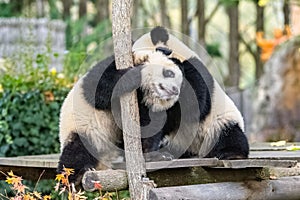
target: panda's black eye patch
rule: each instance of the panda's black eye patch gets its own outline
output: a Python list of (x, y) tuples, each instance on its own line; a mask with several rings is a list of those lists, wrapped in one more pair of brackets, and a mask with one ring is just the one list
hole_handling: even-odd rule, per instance
[(173, 71), (164, 69), (163, 72), (163, 76), (166, 78), (174, 78), (175, 77), (175, 73)]
[(169, 56), (172, 52), (173, 51), (165, 47), (158, 47), (157, 46), (156, 51), (159, 51), (163, 53), (164, 55)]

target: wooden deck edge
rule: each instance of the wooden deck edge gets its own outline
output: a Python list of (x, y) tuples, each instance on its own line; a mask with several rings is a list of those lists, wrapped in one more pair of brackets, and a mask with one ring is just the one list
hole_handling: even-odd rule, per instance
[(300, 195), (300, 176), (296, 176), (292, 177), (284, 177), (277, 180), (252, 181), (236, 182), (229, 182), (206, 184), (185, 186), (175, 187), (155, 188), (150, 190), (150, 194), (149, 199), (154, 200), (177, 200), (181, 199), (200, 200), (202, 199), (207, 200), (222, 200), (239, 199), (243, 200), (272, 199), (299, 199)]

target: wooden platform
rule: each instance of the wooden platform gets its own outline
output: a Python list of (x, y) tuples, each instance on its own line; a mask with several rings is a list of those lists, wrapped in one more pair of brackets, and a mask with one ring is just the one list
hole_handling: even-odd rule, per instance
[[(300, 174), (300, 168), (299, 164), (300, 160), (300, 151), (287, 151), (285, 147), (272, 147), (267, 143), (255, 144), (251, 146), (250, 159), (240, 160), (219, 160), (214, 158), (206, 159), (175, 159), (171, 161), (155, 162), (147, 162), (146, 167), (148, 172), (147, 175), (158, 184), (158, 187), (211, 183), (234, 181), (233, 182), (248, 180), (267, 180), (271, 177), (296, 176)], [(56, 174), (56, 169), (59, 156), (58, 154), (50, 154), (52, 155), (24, 156), (10, 158), (4, 157), (0, 158), (0, 170), (6, 172), (13, 170), (15, 174), (22, 176), (25, 179), (37, 180), (41, 173), (45, 170), (42, 178), (47, 179), (54, 179)], [(124, 169), (124, 163), (114, 163), (114, 169)], [(0, 179), (4, 179), (4, 175), (0, 175)], [(285, 146), (291, 145), (290, 143)]]

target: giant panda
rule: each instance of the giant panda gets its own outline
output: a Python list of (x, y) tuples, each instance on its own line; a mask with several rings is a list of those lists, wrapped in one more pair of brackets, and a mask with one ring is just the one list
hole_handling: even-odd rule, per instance
[[(180, 108), (175, 104), (170, 110), (180, 109), (180, 111), (171, 111), (174, 113), (181, 113), (175, 119), (181, 118), (180, 125), (175, 122), (176, 128), (168, 131), (164, 133), (161, 147), (172, 154), (175, 158), (182, 157), (216, 157), (220, 159), (232, 159), (247, 158), (249, 154), (249, 146), (247, 138), (244, 133), (244, 122), (241, 114), (233, 102), (221, 88), (217, 82), (211, 75), (197, 54), (189, 48), (182, 42), (174, 36), (168, 33), (166, 29), (162, 27), (156, 27), (150, 32), (142, 36), (134, 43), (132, 48), (133, 52), (141, 52), (145, 49), (162, 49), (166, 52), (168, 48), (168, 57), (178, 59), (183, 67), (184, 77), (186, 81), (192, 88), (193, 92), (182, 92), (179, 101), (181, 100)], [(196, 102), (191, 101), (192, 93), (196, 96), (197, 106), (193, 105)], [(182, 108), (189, 107), (186, 109)]]
[(132, 49), (134, 62), (134, 68), (122, 70), (116, 70), (113, 56), (101, 61), (79, 80), (70, 92), (62, 105), (60, 119), (60, 132), (61, 154), (58, 167), (59, 172), (65, 167), (75, 168), (75, 174), (70, 177), (70, 182), (78, 182), (85, 171), (92, 168), (101, 169), (110, 168), (113, 161), (123, 154), (123, 143), (120, 119), (119, 98), (122, 94), (137, 89), (137, 94), (140, 117), (143, 150), (147, 161), (156, 160), (169, 160), (175, 158), (206, 157), (216, 157), (220, 159), (230, 159), (247, 158), (249, 153), (249, 146), (244, 131), (243, 118), (231, 99), (227, 96), (205, 67), (196, 53), (191, 50), (179, 40), (161, 27), (156, 27), (151, 32), (144, 35), (134, 42)]
[[(169, 110), (178, 100), (182, 88), (183, 74), (181, 63), (178, 59), (167, 57), (169, 49), (159, 48), (157, 49), (145, 50), (134, 53), (134, 67), (128, 69), (116, 70), (115, 61), (114, 56), (109, 57), (97, 64), (77, 82), (67, 96), (61, 108), (60, 119), (60, 130), (59, 134), (61, 149), (61, 154), (58, 165), (58, 172), (62, 172), (63, 168), (74, 168), (75, 174), (70, 176), (70, 182), (78, 184), (84, 172), (90, 169), (103, 169), (110, 168), (112, 162), (122, 155), (123, 151), (123, 142), (120, 119), (120, 111), (119, 96), (137, 89), (138, 104), (140, 112), (140, 121), (142, 128), (142, 133), (147, 134), (151, 132), (152, 136), (143, 140), (143, 150), (147, 160), (169, 160), (173, 157), (166, 152), (162, 153), (154, 150), (158, 150), (163, 136), (162, 127), (173, 127), (173, 118), (167, 118), (163, 111)], [(151, 118), (156, 119), (151, 121)]]

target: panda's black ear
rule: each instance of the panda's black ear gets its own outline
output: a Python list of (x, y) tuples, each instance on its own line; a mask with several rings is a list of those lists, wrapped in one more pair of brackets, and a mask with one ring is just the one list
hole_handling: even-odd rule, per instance
[(169, 39), (169, 34), (165, 28), (163, 27), (158, 26), (156, 27), (155, 28), (151, 30), (150, 34), (151, 38), (151, 40), (153, 44), (154, 45), (158, 44), (160, 42), (164, 43), (162, 44), (166, 44), (166, 43)]

